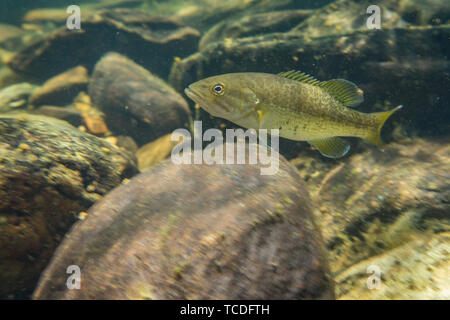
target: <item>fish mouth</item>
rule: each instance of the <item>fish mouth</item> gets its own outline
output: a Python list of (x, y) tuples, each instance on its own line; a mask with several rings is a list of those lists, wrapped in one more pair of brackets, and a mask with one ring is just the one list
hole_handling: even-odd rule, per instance
[(206, 101), (197, 93), (190, 88), (191, 87), (186, 87), (184, 90), (185, 94), (192, 100), (196, 103), (202, 106), (205, 105), (206, 105)]
[[(196, 92), (189, 86), (184, 89), (185, 94), (191, 99), (198, 104), (203, 107), (210, 106), (210, 102), (209, 104), (201, 95)], [(227, 113), (229, 113), (231, 110), (225, 106), (224, 106), (220, 104), (214, 104), (213, 107), (218, 107)], [(209, 110), (207, 111), (211, 113)]]
[(201, 98), (189, 87), (186, 87), (184, 90), (185, 94), (190, 98), (196, 102)]

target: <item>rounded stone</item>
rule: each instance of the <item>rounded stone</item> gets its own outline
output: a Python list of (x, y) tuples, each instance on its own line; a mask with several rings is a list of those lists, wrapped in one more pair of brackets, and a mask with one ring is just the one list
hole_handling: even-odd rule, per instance
[[(322, 299), (334, 297), (334, 288), (325, 257), (320, 233), (315, 224), (308, 192), (296, 171), (285, 159), (281, 157), (278, 172), (273, 175), (260, 175), (261, 164), (196, 165), (175, 165), (169, 160), (135, 177), (125, 185), (116, 188), (89, 210), (86, 219), (77, 223), (59, 248), (42, 276), (34, 295), (34, 299)], [(77, 265), (82, 273), (80, 290), (69, 290), (66, 286), (67, 277), (66, 268), (71, 265)]]

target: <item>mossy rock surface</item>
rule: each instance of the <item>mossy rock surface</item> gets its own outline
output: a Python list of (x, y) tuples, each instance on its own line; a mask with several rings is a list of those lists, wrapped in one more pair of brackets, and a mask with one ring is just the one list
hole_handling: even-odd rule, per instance
[[(337, 283), (337, 297), (345, 299), (448, 299), (448, 262), (449, 258), (448, 237), (450, 230), (450, 187), (449, 183), (450, 161), (450, 148), (446, 139), (425, 140), (404, 140), (400, 143), (392, 143), (383, 147), (383, 151), (375, 148), (342, 159), (337, 162), (324, 162), (319, 159), (303, 156), (291, 161), (298, 169), (301, 175), (306, 180), (312, 197), (317, 209), (316, 215), (321, 227), (328, 251), (329, 261)], [(369, 290), (365, 284), (370, 275), (366, 271), (370, 265), (378, 266), (382, 273), (382, 290)]]
[(85, 134), (63, 121), (43, 116), (19, 115), (4, 115), (0, 116), (0, 280), (0, 298), (26, 298), (35, 286), (41, 272), (48, 262), (52, 253), (80, 212), (86, 210), (110, 190), (121, 183), (124, 178), (130, 177), (138, 172), (134, 158), (108, 143), (92, 135)]

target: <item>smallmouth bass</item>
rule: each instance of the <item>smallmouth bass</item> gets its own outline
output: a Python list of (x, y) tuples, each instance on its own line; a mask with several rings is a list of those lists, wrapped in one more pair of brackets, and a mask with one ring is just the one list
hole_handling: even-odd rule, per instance
[(307, 141), (326, 157), (337, 158), (344, 156), (350, 150), (350, 145), (339, 137), (359, 137), (380, 147), (382, 143), (380, 136), (381, 129), (386, 120), (396, 111), (400, 109), (401, 105), (389, 111), (372, 113), (362, 113), (350, 108), (359, 105), (363, 100), (363, 91), (352, 82), (342, 79), (335, 79), (327, 81), (319, 81), (308, 75), (297, 71), (289, 71), (277, 75), (264, 73), (232, 73), (209, 77), (196, 82), (188, 86), (185, 90), (186, 95), (212, 115), (226, 119), (245, 128), (264, 129), (279, 129), (279, 136), (296, 141)]

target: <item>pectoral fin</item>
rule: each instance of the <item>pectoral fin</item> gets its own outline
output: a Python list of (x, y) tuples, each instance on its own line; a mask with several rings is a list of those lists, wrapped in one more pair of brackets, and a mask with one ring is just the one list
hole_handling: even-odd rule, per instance
[(259, 126), (260, 129), (265, 128), (266, 128), (265, 125), (267, 121), (268, 117), (268, 116), (270, 112), (266, 110), (257, 110), (256, 112), (257, 114)]
[(330, 158), (338, 158), (342, 157), (347, 154), (350, 149), (350, 145), (344, 140), (338, 137), (331, 137), (333, 138), (319, 139), (307, 141), (314, 147), (324, 156)]

